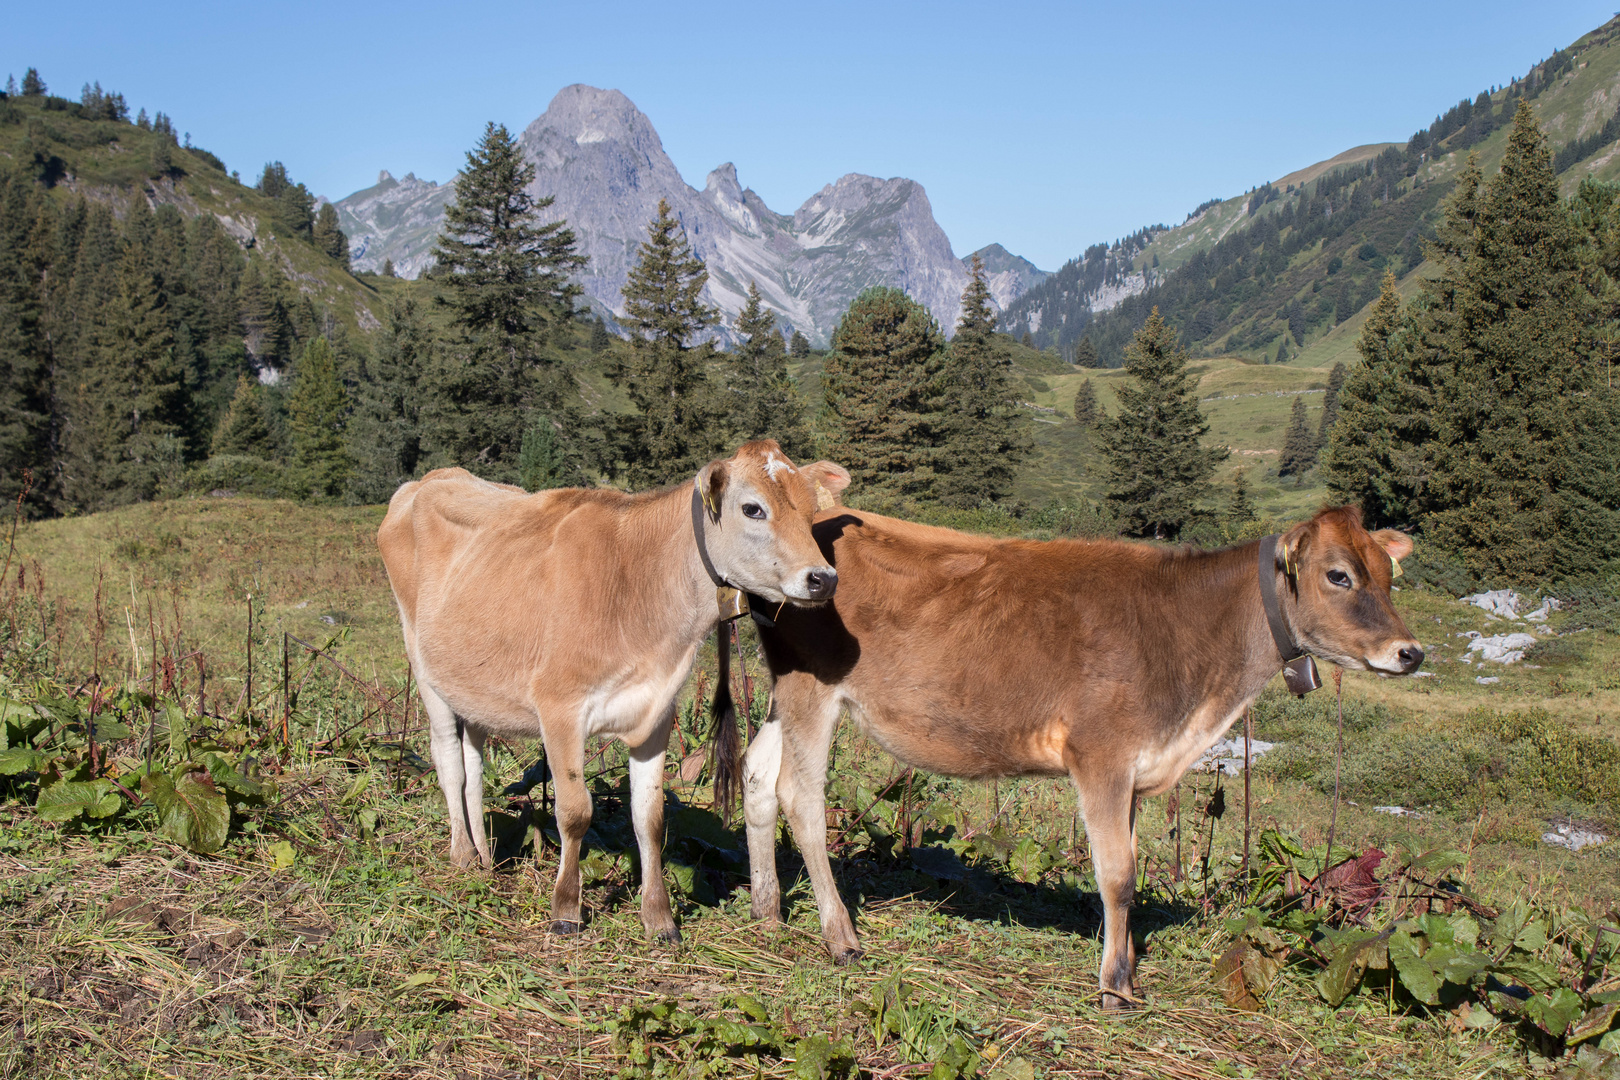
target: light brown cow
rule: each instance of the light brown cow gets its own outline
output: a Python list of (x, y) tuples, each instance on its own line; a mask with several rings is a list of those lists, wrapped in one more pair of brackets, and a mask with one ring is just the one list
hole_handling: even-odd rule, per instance
[(452, 860), (460, 866), (491, 863), (482, 812), (482, 746), (488, 732), (511, 738), (542, 737), (553, 776), (562, 851), (553, 905), (553, 931), (568, 934), (581, 928), (578, 851), (592, 814), (584, 780), (584, 747), (589, 736), (617, 737), (628, 746), (632, 813), (642, 868), (642, 919), (649, 936), (679, 939), (661, 872), (664, 756), (679, 691), (692, 668), (698, 647), (717, 625), (716, 586), (704, 564), (704, 550), (718, 578), (774, 604), (817, 604), (834, 595), (837, 578), (810, 534), (819, 491), (835, 493), (848, 483), (848, 473), (828, 461), (796, 468), (772, 441), (755, 441), (702, 469), (694, 481), (637, 496), (610, 490), (561, 489), (528, 494), (519, 488), (482, 481), (462, 469), (439, 469), (396, 492), (377, 537), (401, 614), (405, 643), (430, 723), (432, 755), (449, 811)]
[[(1134, 951), (1126, 920), (1134, 892), (1136, 800), (1167, 790), (1256, 698), (1284, 661), (1302, 651), (1348, 668), (1404, 675), (1420, 666), (1424, 654), (1389, 603), (1392, 562), (1410, 552), (1411, 540), (1397, 531), (1366, 532), (1354, 507), (1323, 511), (1283, 536), (1210, 553), (1117, 542), (994, 540), (842, 509), (820, 515), (814, 531), (841, 579), (836, 601), (817, 610), (790, 610), (760, 635), (775, 682), (772, 715), (748, 749), (743, 774), (755, 917), (780, 919), (774, 847), (777, 808), (785, 811), (814, 887), (827, 946), (841, 963), (861, 949), (827, 862), (824, 808), (829, 745), (842, 710), (901, 762), (941, 774), (964, 777), (1069, 776), (1077, 788), (1105, 912), (1100, 982), (1105, 1007), (1134, 1001)], [(1269, 626), (1261, 585), (1277, 586), (1278, 635)]]

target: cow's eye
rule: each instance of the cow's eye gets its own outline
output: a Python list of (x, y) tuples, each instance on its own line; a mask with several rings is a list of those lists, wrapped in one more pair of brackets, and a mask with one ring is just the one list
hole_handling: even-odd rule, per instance
[(767, 515), (765, 510), (760, 505), (753, 503), (745, 503), (742, 507), (742, 512), (746, 517), (757, 520), (764, 520)]
[(1327, 574), (1327, 580), (1334, 585), (1343, 588), (1350, 588), (1352, 583), (1350, 577), (1343, 570), (1330, 570)]

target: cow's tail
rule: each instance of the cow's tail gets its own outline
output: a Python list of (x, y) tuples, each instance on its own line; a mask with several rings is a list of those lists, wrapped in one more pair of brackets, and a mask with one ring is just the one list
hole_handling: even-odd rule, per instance
[(729, 819), (741, 793), (740, 743), (738, 721), (730, 683), (730, 654), (729, 641), (732, 630), (732, 623), (722, 621), (716, 634), (718, 670), (716, 690), (711, 705), (711, 729), (709, 753), (714, 784), (714, 804), (722, 818)]

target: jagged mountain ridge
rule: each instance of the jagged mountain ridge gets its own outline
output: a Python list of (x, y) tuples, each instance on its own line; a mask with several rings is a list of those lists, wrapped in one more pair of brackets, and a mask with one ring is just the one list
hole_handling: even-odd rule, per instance
[[(743, 306), (752, 280), (786, 329), (800, 329), (813, 343), (825, 344), (843, 311), (862, 289), (876, 285), (899, 287), (928, 307), (948, 332), (953, 329), (968, 272), (934, 217), (924, 188), (913, 180), (848, 174), (823, 188), (789, 216), (771, 210), (755, 192), (742, 186), (730, 162), (711, 171), (701, 192), (687, 184), (666, 153), (651, 122), (623, 93), (576, 84), (562, 89), (518, 141), (537, 170), (531, 193), (555, 198), (546, 215), (567, 221), (591, 261), (579, 279), (594, 307), (614, 314), (623, 312), (622, 289), (660, 197), (669, 202), (711, 275), (706, 295), (730, 323)], [(431, 262), (431, 250), (453, 187), (408, 178), (397, 182), (384, 171), (376, 185), (335, 202), (358, 269), (375, 271), (389, 258), (402, 276), (415, 277)], [(994, 245), (998, 253), (998, 302), (1009, 302), (1043, 272)]]

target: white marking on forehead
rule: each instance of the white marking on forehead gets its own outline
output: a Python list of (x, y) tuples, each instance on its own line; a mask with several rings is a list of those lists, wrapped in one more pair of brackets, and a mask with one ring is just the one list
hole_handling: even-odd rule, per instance
[(796, 470), (785, 460), (778, 458), (775, 451), (767, 452), (767, 458), (764, 468), (770, 478), (779, 482), (779, 473), (784, 470), (791, 475), (796, 474)]

